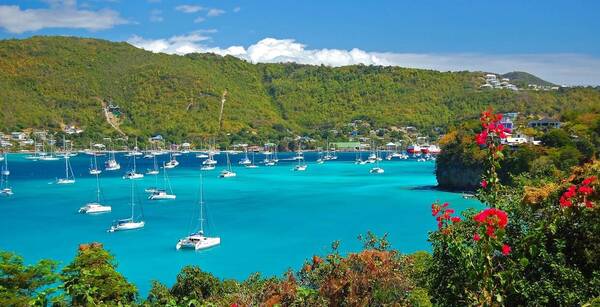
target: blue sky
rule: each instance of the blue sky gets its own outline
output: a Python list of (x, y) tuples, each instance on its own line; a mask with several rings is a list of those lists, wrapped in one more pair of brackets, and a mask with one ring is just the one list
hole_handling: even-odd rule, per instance
[(191, 52), (211, 52), (233, 55), (254, 62), (292, 61), (336, 66), (360, 63), (383, 65), (394, 65), (441, 70), (478, 70), (502, 73), (514, 70), (526, 70), (556, 83), (600, 85), (600, 1), (468, 1), (464, 0), (414, 1), (361, 1), (209, 0), (205, 1), (153, 0), (30, 0), (14, 1), (0, 0), (0, 38), (24, 38), (34, 35), (70, 35), (101, 38), (116, 41), (127, 41), (134, 45), (151, 51), (180, 54)]

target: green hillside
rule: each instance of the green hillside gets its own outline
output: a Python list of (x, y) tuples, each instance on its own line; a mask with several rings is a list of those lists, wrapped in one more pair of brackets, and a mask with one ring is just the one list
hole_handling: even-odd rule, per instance
[(526, 72), (514, 71), (501, 75), (502, 78), (509, 78), (512, 83), (520, 87), (525, 88), (530, 84), (541, 86), (557, 86), (550, 82), (544, 80), (536, 76)]
[(461, 72), (451, 73), (414, 69), (357, 65), (337, 68), (291, 64), (252, 64), (230, 56), (224, 57), (208, 54), (194, 54), (183, 56), (150, 53), (127, 44), (93, 39), (66, 37), (35, 37), (23, 40), (0, 40), (0, 130), (7, 131), (32, 127), (58, 129), (64, 124), (77, 124), (86, 130), (86, 137), (94, 138), (117, 134), (106, 121), (102, 109), (102, 102), (118, 104), (123, 113), (120, 119), (121, 129), (130, 136), (145, 137), (155, 133), (161, 133), (173, 142), (196, 136), (203, 137), (217, 134), (219, 108), (222, 95), (227, 90), (222, 135), (228, 135), (231, 141), (273, 139), (296, 133), (314, 134), (324, 128), (338, 128), (355, 119), (365, 119), (376, 127), (413, 125), (427, 132), (436, 127), (444, 128), (475, 116), (490, 104), (500, 110), (552, 115), (566, 108), (585, 108), (600, 105), (600, 92), (590, 89), (571, 89), (558, 92), (514, 92), (506, 90), (479, 91), (482, 73)]

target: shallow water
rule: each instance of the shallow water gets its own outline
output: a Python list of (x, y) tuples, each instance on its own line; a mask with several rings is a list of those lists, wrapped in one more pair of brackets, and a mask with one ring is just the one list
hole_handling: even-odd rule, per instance
[[(362, 246), (356, 237), (370, 230), (380, 235), (387, 232), (392, 246), (404, 253), (430, 249), (426, 234), (436, 226), (430, 212), (430, 205), (434, 200), (449, 201), (457, 211), (478, 205), (477, 200), (464, 200), (459, 194), (433, 190), (436, 183), (433, 162), (399, 161), (382, 161), (385, 174), (369, 174), (370, 165), (354, 165), (354, 154), (341, 154), (338, 160), (319, 165), (313, 162), (316, 158), (315, 153), (307, 153), (308, 169), (304, 172), (292, 172), (293, 162), (282, 160), (278, 166), (249, 169), (237, 166), (237, 162), (243, 155), (232, 156), (237, 178), (217, 179), (219, 170), (223, 169), (225, 154), (218, 155), (219, 164), (215, 171), (204, 172), (204, 195), (208, 217), (208, 234), (221, 236), (221, 246), (203, 251), (175, 251), (177, 240), (194, 230), (198, 220), (199, 173), (200, 160), (192, 154), (177, 157), (181, 165), (167, 172), (177, 200), (171, 201), (147, 201), (144, 188), (155, 185), (154, 175), (136, 181), (136, 197), (141, 204), (146, 225), (143, 229), (126, 232), (106, 233), (113, 220), (130, 217), (130, 181), (120, 178), (128, 168), (129, 158), (118, 155), (122, 170), (101, 173), (101, 184), (104, 203), (112, 205), (112, 213), (89, 216), (76, 213), (78, 208), (95, 199), (96, 179), (87, 173), (90, 161), (88, 156), (82, 154), (71, 159), (76, 179), (75, 185), (54, 185), (55, 178), (64, 176), (64, 161), (26, 161), (23, 155), (9, 155), (10, 182), (15, 193), (11, 198), (0, 198), (0, 249), (17, 252), (30, 262), (45, 258), (57, 259), (64, 265), (72, 259), (80, 243), (99, 241), (116, 256), (120, 270), (145, 296), (153, 279), (172, 284), (181, 267), (191, 263), (222, 278), (244, 279), (254, 271), (269, 275), (281, 274), (289, 268), (298, 269), (312, 254), (327, 254), (333, 241), (341, 240), (341, 252), (357, 251)], [(151, 167), (152, 161), (140, 158), (137, 162), (140, 173)], [(162, 174), (157, 178), (159, 187), (163, 185)], [(106, 157), (99, 157), (98, 163), (103, 165)], [(159, 164), (169, 156), (159, 156)], [(256, 161), (262, 160), (262, 155), (256, 155)], [(280, 159), (290, 156), (282, 153)]]

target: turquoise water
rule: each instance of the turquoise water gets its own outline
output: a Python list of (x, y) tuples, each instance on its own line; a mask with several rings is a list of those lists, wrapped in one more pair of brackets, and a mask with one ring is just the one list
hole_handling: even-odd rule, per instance
[[(248, 169), (235, 165), (242, 155), (232, 156), (237, 178), (217, 179), (218, 172), (223, 166), (225, 154), (218, 155), (219, 164), (215, 171), (204, 172), (204, 193), (209, 222), (208, 234), (221, 236), (221, 246), (203, 251), (175, 251), (175, 245), (178, 239), (193, 231), (198, 217), (199, 175), (200, 160), (192, 154), (179, 157), (180, 165), (168, 173), (177, 200), (172, 201), (147, 201), (143, 189), (156, 183), (152, 175), (136, 182), (136, 197), (141, 200), (146, 225), (143, 229), (126, 232), (106, 233), (113, 220), (128, 217), (130, 213), (130, 182), (120, 178), (128, 168), (129, 158), (121, 155), (117, 157), (123, 168), (119, 171), (102, 173), (100, 180), (105, 204), (112, 205), (113, 213), (89, 216), (78, 214), (77, 209), (95, 198), (95, 178), (88, 174), (89, 157), (81, 154), (71, 159), (77, 182), (73, 185), (55, 185), (53, 180), (64, 175), (64, 161), (26, 161), (23, 155), (9, 155), (10, 179), (15, 195), (9, 198), (0, 198), (0, 249), (13, 251), (25, 257), (27, 262), (48, 258), (59, 260), (63, 266), (72, 259), (80, 243), (99, 241), (116, 256), (120, 271), (145, 294), (154, 278), (171, 285), (182, 266), (192, 264), (223, 278), (244, 279), (254, 272), (277, 276), (289, 268), (297, 269), (311, 255), (328, 253), (333, 240), (340, 240), (342, 252), (356, 251), (362, 246), (356, 237), (370, 230), (379, 235), (387, 232), (393, 247), (405, 253), (430, 249), (426, 233), (436, 227), (430, 212), (430, 205), (434, 200), (450, 201), (457, 210), (478, 205), (476, 201), (463, 199), (460, 194), (437, 191), (432, 188), (436, 183), (433, 162), (399, 161), (382, 161), (385, 174), (375, 175), (369, 173), (370, 165), (354, 165), (354, 154), (341, 154), (339, 160), (314, 165), (315, 154), (307, 153), (308, 168), (306, 172), (292, 172), (293, 162), (280, 162), (279, 166)], [(138, 171), (150, 169), (153, 161), (139, 158)], [(98, 163), (103, 165), (105, 157), (99, 157)], [(162, 174), (157, 182), (162, 186)]]

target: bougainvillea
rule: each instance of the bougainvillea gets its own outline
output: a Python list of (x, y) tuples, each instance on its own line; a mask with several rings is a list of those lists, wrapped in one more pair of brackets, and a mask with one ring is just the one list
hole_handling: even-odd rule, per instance
[(561, 196), (559, 200), (560, 206), (565, 208), (574, 206), (592, 208), (594, 207), (594, 202), (593, 202), (587, 198), (594, 192), (594, 187), (591, 185), (597, 180), (597, 176), (592, 176), (585, 179), (578, 185), (573, 185), (569, 186), (565, 192)]

